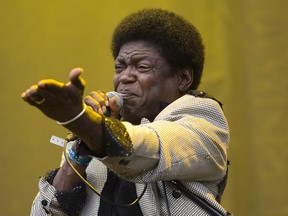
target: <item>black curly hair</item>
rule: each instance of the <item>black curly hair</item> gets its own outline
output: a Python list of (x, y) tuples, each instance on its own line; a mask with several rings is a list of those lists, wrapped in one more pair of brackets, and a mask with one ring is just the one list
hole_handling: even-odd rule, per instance
[(128, 42), (141, 40), (143, 41), (147, 41), (159, 48), (161, 53), (163, 56), (175, 71), (182, 68), (188, 67), (193, 69), (193, 82), (189, 89), (197, 89), (201, 79), (205, 56), (204, 49), (201, 36), (196, 28), (190, 23), (180, 16), (170, 11), (162, 9), (156, 9), (143, 9), (124, 18), (116, 28), (113, 35), (111, 48), (114, 59), (116, 58), (122, 45)]

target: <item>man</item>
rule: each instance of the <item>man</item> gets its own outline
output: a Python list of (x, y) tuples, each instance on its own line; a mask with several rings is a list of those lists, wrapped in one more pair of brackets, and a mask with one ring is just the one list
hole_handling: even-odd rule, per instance
[[(100, 91), (93, 92), (83, 99), (85, 82), (81, 76), (83, 70), (79, 67), (70, 72), (69, 82), (65, 84), (54, 80), (42, 80), (28, 89), (22, 94), (22, 98), (31, 105), (36, 107), (47, 116), (55, 120), (73, 133), (67, 140), (73, 140), (73, 144), (61, 166), (40, 179), (39, 186), (40, 191), (33, 203), (31, 215), (99, 215), (104, 216), (121, 215), (224, 215), (228, 212), (219, 205), (227, 170), (227, 150), (229, 139), (229, 130), (219, 102), (196, 90), (200, 82), (204, 61), (204, 47), (198, 31), (189, 23), (174, 13), (160, 9), (145, 9), (126, 17), (115, 30), (112, 41), (112, 51), (115, 61), (114, 87), (123, 100), (123, 107), (116, 106), (119, 100)], [(91, 191), (81, 179), (82, 175), (93, 186)], [(101, 192), (101, 197), (92, 192), (97, 189)], [(78, 171), (79, 175), (75, 173), (73, 167)]]

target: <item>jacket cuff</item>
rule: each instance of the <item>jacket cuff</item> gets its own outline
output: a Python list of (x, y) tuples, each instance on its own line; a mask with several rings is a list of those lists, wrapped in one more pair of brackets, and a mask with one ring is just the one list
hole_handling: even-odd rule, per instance
[[(54, 169), (41, 179), (42, 185), (46, 182), (48, 182), (49, 184), (46, 183), (46, 193), (41, 193), (42, 197), (44, 198), (41, 202), (43, 206), (43, 208), (49, 210), (52, 199), (54, 196), (57, 200), (59, 205), (63, 212), (69, 216), (74, 216), (79, 215), (79, 214), (85, 203), (87, 195), (86, 188), (86, 184), (82, 181), (74, 186), (71, 190), (67, 191), (58, 191), (52, 186), (53, 180), (57, 173), (59, 169), (59, 168), (55, 169)], [(86, 175), (83, 177), (86, 178)]]

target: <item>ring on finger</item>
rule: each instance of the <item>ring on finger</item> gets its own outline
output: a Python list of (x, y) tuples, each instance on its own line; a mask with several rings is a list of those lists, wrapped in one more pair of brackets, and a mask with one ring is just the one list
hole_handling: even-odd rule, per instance
[(43, 104), (44, 103), (46, 99), (44, 98), (40, 99), (42, 100), (35, 100), (34, 102), (39, 105)]

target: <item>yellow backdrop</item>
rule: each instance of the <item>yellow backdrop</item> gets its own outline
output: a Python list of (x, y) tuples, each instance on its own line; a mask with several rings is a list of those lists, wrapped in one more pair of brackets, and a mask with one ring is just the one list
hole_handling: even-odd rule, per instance
[(1, 107), (0, 119), (1, 147), (0, 153), (1, 169), (0, 185), (1, 197), (0, 205), (1, 215), (10, 216), (29, 215), (31, 203), (37, 191), (38, 177), (59, 164), (59, 159), (62, 149), (49, 144), (50, 135), (65, 136), (67, 131), (45, 117), (34, 108), (29, 106), (21, 100), (20, 93), (41, 78), (53, 78), (66, 81), (69, 70), (77, 66), (85, 68), (84, 78), (88, 80), (86, 94), (95, 89), (112, 90), (113, 62), (110, 52), (110, 40), (113, 29), (124, 16), (143, 7), (159, 7), (172, 10), (190, 20), (201, 31), (205, 43), (207, 56), (201, 88), (220, 99), (223, 103), (231, 129), (231, 143), (229, 153), (231, 164), (228, 185), (222, 204), (236, 215), (250, 216), (283, 216), (288, 214), (287, 166), (288, 162), (287, 101), (287, 60), (288, 21), (287, 16), (288, 0), (236, 0), (232, 1), (226, 0), (160, 0), (132, 1), (58, 0), (40, 1), (34, 0), (0, 0), (0, 35)]

